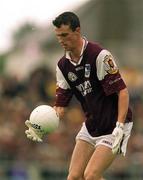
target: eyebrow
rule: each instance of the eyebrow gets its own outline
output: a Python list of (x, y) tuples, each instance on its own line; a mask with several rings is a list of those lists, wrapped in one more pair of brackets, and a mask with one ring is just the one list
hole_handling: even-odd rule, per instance
[(57, 36), (63, 36), (64, 37), (68, 35), (70, 33), (60, 33), (62, 34), (57, 34)]

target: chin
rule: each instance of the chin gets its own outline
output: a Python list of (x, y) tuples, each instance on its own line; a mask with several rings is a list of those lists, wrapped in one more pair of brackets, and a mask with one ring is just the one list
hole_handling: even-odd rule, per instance
[(67, 47), (65, 47), (63, 48), (67, 51), (71, 51), (71, 49)]

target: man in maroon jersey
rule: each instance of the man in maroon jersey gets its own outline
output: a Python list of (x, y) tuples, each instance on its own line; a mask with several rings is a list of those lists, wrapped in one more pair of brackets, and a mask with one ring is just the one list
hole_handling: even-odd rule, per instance
[[(131, 131), (133, 123), (132, 122), (132, 114), (129, 105), (129, 96), (127, 88), (121, 76), (115, 61), (111, 53), (94, 42), (90, 42), (81, 34), (80, 23), (79, 19), (76, 14), (69, 12), (64, 12), (57, 17), (53, 22), (55, 29), (55, 33), (59, 42), (65, 51), (64, 56), (59, 61), (57, 65), (57, 83), (55, 109), (61, 118), (63, 117), (65, 109), (68, 105), (73, 95), (78, 99), (85, 114), (86, 119), (76, 137), (76, 144), (72, 156), (69, 171), (68, 180), (102, 180), (104, 171), (111, 165), (117, 154), (121, 153), (125, 156), (127, 144)], [(29, 132), (28, 138), (37, 141)]]

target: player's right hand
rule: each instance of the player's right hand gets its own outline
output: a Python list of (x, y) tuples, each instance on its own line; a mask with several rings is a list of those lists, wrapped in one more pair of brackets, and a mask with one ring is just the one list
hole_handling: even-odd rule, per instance
[(44, 134), (41, 132), (39, 132), (41, 131), (37, 129), (32, 127), (32, 125), (28, 119), (27, 121), (26, 119), (25, 124), (28, 128), (29, 129), (25, 131), (25, 133), (28, 139), (29, 139), (36, 142), (42, 142), (43, 140), (42, 139)]
[(53, 108), (55, 109), (60, 119), (63, 119), (66, 109), (67, 108), (63, 107), (54, 106)]

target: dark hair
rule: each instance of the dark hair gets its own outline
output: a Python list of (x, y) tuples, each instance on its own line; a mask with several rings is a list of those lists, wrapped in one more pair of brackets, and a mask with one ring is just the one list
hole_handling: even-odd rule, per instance
[(53, 25), (57, 27), (58, 28), (62, 27), (60, 26), (63, 25), (70, 25), (70, 27), (74, 32), (78, 26), (79, 28), (80, 26), (80, 22), (78, 16), (72, 12), (65, 12), (59, 15), (59, 16), (54, 19), (56, 20), (53, 20)]

